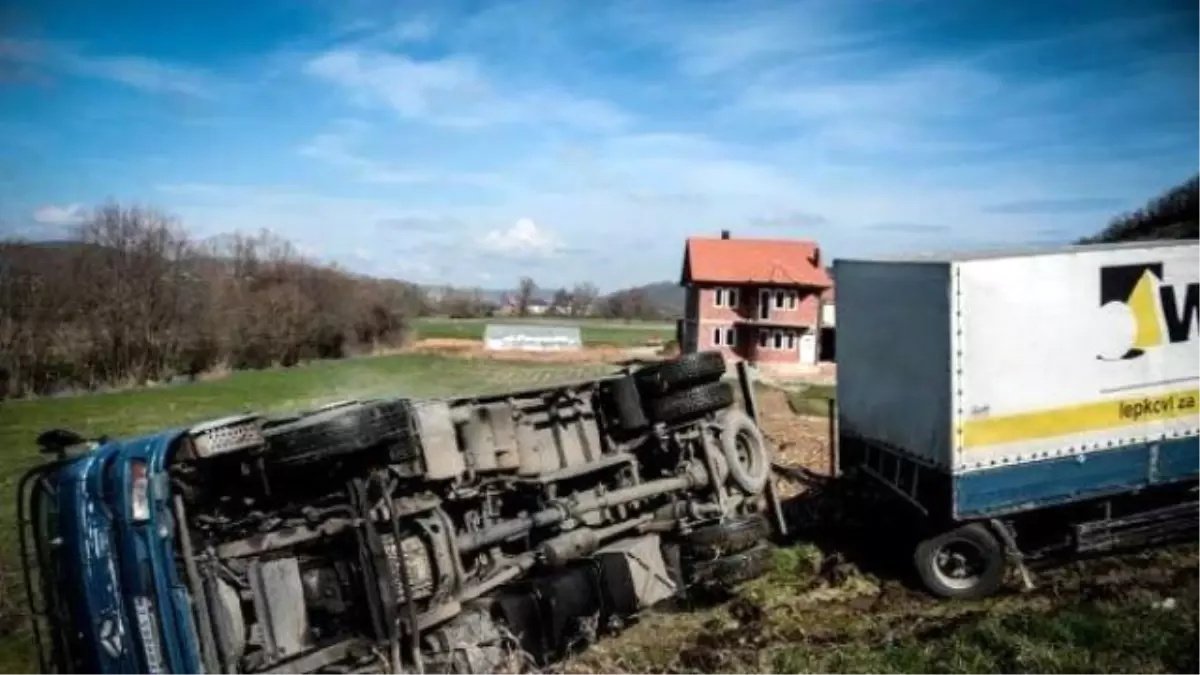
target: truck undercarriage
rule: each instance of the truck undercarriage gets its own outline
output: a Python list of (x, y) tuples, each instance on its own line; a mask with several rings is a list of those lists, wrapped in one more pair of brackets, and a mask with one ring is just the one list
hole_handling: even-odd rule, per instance
[[(757, 575), (770, 563), (769, 528), (759, 509), (771, 464), (766, 444), (754, 421), (736, 407), (721, 355), (704, 353), (595, 381), (498, 395), (430, 401), (391, 399), (344, 402), (287, 417), (240, 416), (199, 425), (173, 437), (156, 472), (156, 461), (130, 462), (131, 528), (115, 527), (111, 548), (126, 556), (130, 546), (167, 546), (171, 570), (121, 565), (122, 595), (128, 595), (129, 578), (172, 576), (187, 602), (172, 605), (160, 594), (147, 594), (155, 610), (132, 612), (141, 672), (186, 669), (188, 646), (208, 672), (496, 672), (518, 655), (545, 664), (653, 605), (697, 587), (727, 586)], [(62, 640), (64, 619), (51, 610), (65, 594), (53, 584), (63, 555), (31, 526), (30, 569), (40, 572), (42, 583), (30, 582), (31, 598)], [(46, 521), (45, 470), (26, 482), (23, 522)], [(86, 654), (93, 646), (76, 644), (54, 653)], [(58, 668), (104, 665), (84, 657)]]

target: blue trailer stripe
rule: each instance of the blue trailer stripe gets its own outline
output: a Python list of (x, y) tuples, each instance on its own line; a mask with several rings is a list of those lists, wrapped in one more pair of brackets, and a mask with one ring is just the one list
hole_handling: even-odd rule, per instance
[(1053, 505), (1156, 485), (1195, 479), (1200, 472), (1200, 437), (1193, 436), (1128, 446), (1078, 455), (969, 473), (955, 477), (954, 494), (955, 516), (959, 519), (968, 519)]

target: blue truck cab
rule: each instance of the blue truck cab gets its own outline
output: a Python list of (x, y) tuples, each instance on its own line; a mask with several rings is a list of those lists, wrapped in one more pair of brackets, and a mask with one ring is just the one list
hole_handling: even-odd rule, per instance
[(134, 439), (93, 443), (90, 451), (76, 457), (64, 457), (28, 472), (21, 484), (22, 549), (42, 672), (57, 670), (106, 673), (202, 672), (189, 593), (175, 563), (179, 554), (166, 467), (183, 431), (170, 430)]

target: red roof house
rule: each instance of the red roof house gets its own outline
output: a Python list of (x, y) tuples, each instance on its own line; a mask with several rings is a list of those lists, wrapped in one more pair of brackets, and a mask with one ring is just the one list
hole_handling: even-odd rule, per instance
[(731, 360), (745, 359), (755, 364), (815, 364), (818, 360), (822, 294), (833, 286), (823, 264), (819, 247), (814, 241), (774, 239), (734, 239), (724, 230), (719, 237), (691, 237), (686, 242), (681, 281), (686, 290), (685, 314), (678, 329), (680, 346), (683, 352), (719, 349)]

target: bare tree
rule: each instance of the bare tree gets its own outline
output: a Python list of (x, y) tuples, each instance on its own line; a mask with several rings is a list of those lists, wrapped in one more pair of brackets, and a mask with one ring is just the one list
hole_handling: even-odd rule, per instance
[(529, 307), (537, 288), (535, 281), (530, 277), (526, 276), (519, 279), (517, 291), (517, 311), (519, 316), (527, 316), (529, 312)]
[(226, 236), (198, 243), (191, 240), (175, 219), (156, 210), (105, 204), (77, 229), (73, 240), (52, 245), (0, 241), (0, 398), (123, 383), (138, 383), (206, 372), (222, 362), (238, 369), (290, 364), (313, 358), (333, 358), (386, 343), (398, 343), (405, 338), (408, 317), (419, 311), (423, 298), (417, 288), (405, 282), (369, 279), (304, 259), (288, 241), (270, 234)]
[(589, 313), (599, 294), (597, 288), (592, 284), (588, 282), (582, 282), (575, 285), (570, 295), (570, 314), (574, 317), (584, 316)]
[(549, 308), (552, 313), (557, 314), (566, 314), (570, 313), (571, 301), (571, 297), (566, 288), (559, 288), (554, 294)]

